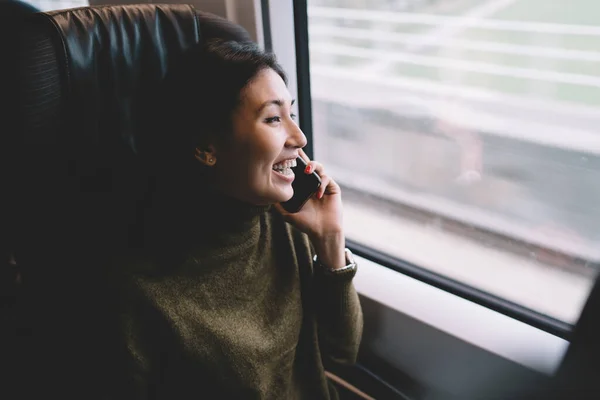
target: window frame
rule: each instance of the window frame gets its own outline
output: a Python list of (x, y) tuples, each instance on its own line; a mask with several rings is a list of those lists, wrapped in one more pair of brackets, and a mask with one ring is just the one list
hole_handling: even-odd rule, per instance
[(298, 91), (298, 98), (297, 100), (300, 114), (299, 117), (299, 125), (308, 139), (308, 149), (307, 153), (312, 159), (314, 152), (313, 144), (312, 115), (312, 101), (310, 77), (310, 66), (308, 24), (307, 0), (293, 0), (296, 55), (296, 75)]

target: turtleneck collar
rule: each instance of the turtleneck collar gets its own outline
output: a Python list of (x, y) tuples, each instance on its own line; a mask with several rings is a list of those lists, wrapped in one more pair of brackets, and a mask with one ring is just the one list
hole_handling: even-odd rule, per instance
[(267, 205), (264, 206), (251, 204), (221, 193), (216, 190), (208, 190), (200, 194), (201, 198), (198, 202), (198, 206), (202, 209), (198, 211), (198, 216), (202, 216), (205, 221), (210, 223), (214, 232), (219, 233), (230, 234), (243, 233), (258, 223), (260, 216), (269, 210), (271, 206)]
[(149, 210), (146, 221), (147, 234), (145, 242), (151, 249), (166, 248), (185, 249), (200, 243), (218, 247), (238, 244), (249, 240), (257, 231), (260, 221), (260, 217), (270, 209), (270, 205), (260, 206), (241, 201), (218, 191), (214, 186), (205, 182), (199, 186), (187, 186), (176, 178), (171, 181), (167, 180), (165, 184), (158, 186), (157, 195), (153, 204)]

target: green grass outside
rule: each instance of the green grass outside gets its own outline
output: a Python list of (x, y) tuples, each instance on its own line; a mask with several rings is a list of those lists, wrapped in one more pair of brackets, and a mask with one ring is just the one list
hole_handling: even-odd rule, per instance
[(520, 0), (489, 17), (493, 19), (538, 22), (598, 26), (600, 23), (600, 2), (596, 0)]
[[(544, 98), (590, 105), (600, 105), (600, 88), (562, 83), (544, 83), (529, 79), (506, 77), (481, 73), (454, 71), (443, 71), (438, 68), (402, 64), (398, 64), (391, 69), (396, 75), (446, 82), (448, 76), (454, 77), (456, 84), (536, 98)], [(591, 0), (550, 1), (546, 0), (520, 0), (487, 18), (491, 19), (600, 26), (600, 0)], [(503, 54), (482, 51), (451, 48), (439, 48), (424, 54), (446, 58), (485, 63), (500, 66), (526, 68), (537, 70), (586, 75), (600, 78), (600, 62), (561, 59), (524, 55)], [(476, 29), (470, 28), (457, 35), (453, 38), (472, 40), (567, 49), (573, 49), (600, 52), (600, 36), (567, 35)]]
[(417, 78), (444, 83), (487, 90), (537, 99), (557, 100), (585, 105), (591, 105), (600, 106), (600, 88), (594, 87), (584, 87), (572, 84), (547, 82), (517, 77), (500, 76), (483, 73), (453, 70), (443, 70), (439, 68), (406, 64), (396, 64), (392, 70), (395, 75), (407, 78)]
[[(449, 83), (527, 97), (548, 99), (588, 105), (600, 105), (600, 88), (563, 83), (547, 82), (537, 80), (454, 70), (408, 64), (396, 63), (391, 67), (391, 73), (397, 76)], [(572, 0), (568, 1), (528, 0), (520, 0), (487, 18), (499, 20), (526, 21), (600, 26), (600, 0)], [(569, 60), (545, 57), (496, 53), (485, 51), (437, 47), (422, 50), (419, 54), (458, 60), (478, 62), (499, 66), (525, 68), (535, 71), (551, 71), (600, 77), (600, 62)], [(452, 37), (457, 39), (486, 41), (519, 45), (540, 46), (562, 49), (573, 49), (600, 52), (600, 36), (563, 35), (529, 32), (520, 32), (468, 28)], [(458, 0), (452, 3), (446, 3), (445, 9), (432, 7), (417, 12), (460, 15), (476, 6), (484, 4), (483, 0)], [(369, 60), (362, 58), (343, 56), (325, 56), (312, 52), (312, 61), (348, 67), (361, 67), (369, 64)], [(366, 40), (331, 38), (329, 43), (372, 49), (376, 48), (393, 51), (402, 51), (402, 45), (376, 43)], [(399, 24), (394, 27), (397, 32), (411, 33), (424, 32), (435, 27), (411, 24)], [(362, 21), (353, 27), (367, 28), (369, 26)]]
[(456, 48), (445, 48), (434, 52), (433, 55), (447, 59), (470, 61), (481, 63), (491, 64), (499, 66), (519, 68), (535, 68), (536, 70), (585, 75), (592, 77), (598, 77), (600, 74), (600, 61), (569, 60), (550, 57), (533, 56), (520, 54), (512, 54), (485, 52), (474, 50), (467, 50)]

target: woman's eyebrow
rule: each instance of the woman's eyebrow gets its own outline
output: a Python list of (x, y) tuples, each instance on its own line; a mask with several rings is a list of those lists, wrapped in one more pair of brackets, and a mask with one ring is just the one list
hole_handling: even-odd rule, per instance
[[(259, 113), (266, 107), (272, 105), (276, 105), (279, 107), (283, 107), (284, 103), (285, 105), (285, 100), (281, 99), (273, 99), (265, 102), (258, 108), (257, 113)], [(291, 105), (295, 104), (295, 99), (291, 99)]]

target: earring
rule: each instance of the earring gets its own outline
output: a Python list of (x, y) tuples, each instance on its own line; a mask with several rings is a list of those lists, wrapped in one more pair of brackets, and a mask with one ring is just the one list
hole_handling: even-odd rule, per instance
[(213, 163), (214, 159), (213, 161), (213, 158), (209, 158), (208, 162), (211, 163)]

